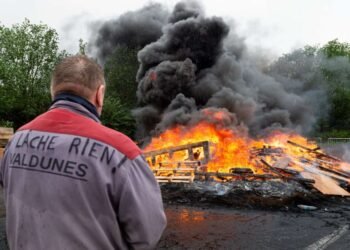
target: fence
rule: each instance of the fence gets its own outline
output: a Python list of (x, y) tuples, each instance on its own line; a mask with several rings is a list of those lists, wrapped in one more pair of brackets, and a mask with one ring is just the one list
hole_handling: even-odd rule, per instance
[(328, 145), (341, 144), (350, 144), (350, 138), (331, 138), (323, 139), (319, 137), (315, 138), (312, 138), (313, 141), (317, 142), (317, 144), (324, 144)]
[(350, 143), (350, 138), (328, 138), (327, 143), (329, 144), (344, 143)]

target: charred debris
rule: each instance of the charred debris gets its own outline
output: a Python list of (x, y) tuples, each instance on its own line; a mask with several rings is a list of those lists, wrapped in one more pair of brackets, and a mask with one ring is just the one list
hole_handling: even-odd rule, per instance
[[(250, 153), (250, 159), (254, 167), (231, 167), (228, 172), (213, 172), (208, 169), (208, 164), (211, 160), (211, 154), (210, 150), (215, 148), (209, 141), (195, 143), (145, 152), (145, 156), (153, 171), (161, 187), (164, 199), (168, 203), (190, 204), (203, 203), (223, 204), (239, 206), (278, 207), (296, 203), (313, 204), (332, 199), (349, 201), (350, 192), (350, 172), (343, 170), (341, 160), (325, 153), (318, 147), (310, 148), (292, 141), (287, 141), (287, 144), (300, 152), (300, 157), (290, 156), (283, 147), (277, 147), (266, 145), (260, 148), (251, 148)], [(176, 160), (176, 154), (184, 157), (182, 161)]]

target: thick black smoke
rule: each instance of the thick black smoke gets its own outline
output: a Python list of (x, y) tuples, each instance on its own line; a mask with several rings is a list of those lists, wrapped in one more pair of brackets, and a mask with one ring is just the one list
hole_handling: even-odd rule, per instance
[(176, 23), (166, 26), (163, 36), (157, 41), (148, 45), (139, 52), (139, 59), (141, 63), (137, 78), (137, 80), (141, 81), (147, 71), (152, 68), (156, 68), (158, 64), (164, 61), (183, 61), (189, 59), (195, 64), (198, 71), (210, 67), (214, 65), (218, 57), (222, 52), (222, 42), (224, 37), (228, 34), (229, 28), (220, 18), (204, 18), (200, 16), (196, 17), (190, 17), (185, 20), (181, 20)]
[[(137, 135), (142, 138), (157, 134), (176, 124), (190, 125), (198, 121), (198, 117), (203, 117), (203, 110), (212, 110), (224, 111), (229, 116), (235, 117), (229, 127), (236, 127), (241, 123), (248, 129), (251, 135), (257, 135), (276, 128), (297, 130), (299, 132), (309, 132), (316, 120), (316, 107), (324, 93), (321, 87), (317, 85), (305, 85), (307, 79), (298, 79), (291, 82), (290, 78), (279, 73), (280, 70), (271, 69), (269, 73), (263, 73), (251, 60), (243, 40), (220, 18), (206, 18), (199, 6), (192, 3), (188, 5), (183, 2), (177, 5), (169, 18), (169, 22), (163, 30), (163, 35), (156, 41), (144, 47), (139, 53), (140, 66), (137, 78), (139, 85), (137, 94), (141, 107), (134, 111), (139, 130)], [(145, 117), (154, 117), (148, 121)], [(309, 77), (316, 77), (316, 73)], [(308, 77), (307, 73), (301, 76)]]
[(188, 57), (183, 61), (163, 61), (158, 64), (154, 69), (147, 71), (146, 75), (142, 78), (141, 78), (137, 94), (140, 103), (145, 104), (152, 104), (158, 107), (166, 108), (176, 96), (180, 93), (187, 94), (188, 96), (190, 87), (195, 85), (195, 76), (196, 66)]
[(95, 28), (97, 32), (93, 32), (94, 36), (91, 40), (90, 53), (94, 54), (98, 58), (101, 63), (104, 63), (108, 57), (113, 53), (117, 46), (125, 45), (131, 48), (142, 48), (146, 45), (158, 39), (162, 34), (162, 28), (167, 22), (169, 15), (168, 11), (160, 4), (151, 4), (137, 11), (132, 12), (128, 12), (122, 15), (117, 19), (98, 24)]
[[(296, 52), (290, 56), (295, 58), (282, 58), (266, 71), (259, 68), (250, 54), (242, 38), (237, 35), (234, 29), (225, 23), (223, 19), (215, 17), (206, 17), (200, 5), (195, 2), (179, 2), (170, 15), (159, 5), (153, 5), (136, 12), (126, 14), (117, 20), (103, 25), (96, 43), (99, 53), (100, 59), (104, 59), (116, 45), (123, 43), (144, 47), (137, 53), (140, 65), (136, 78), (138, 82), (137, 96), (139, 101), (139, 107), (133, 111), (137, 124), (137, 139), (149, 138), (177, 124), (191, 126), (203, 120), (256, 136), (277, 128), (306, 133), (311, 130), (321, 113), (316, 110), (326, 110), (327, 101), (320, 73), (313, 70), (318, 58)], [(215, 111), (220, 111), (225, 117), (219, 122), (215, 118)], [(294, 60), (302, 61), (303, 65), (290, 63)], [(131, 31), (126, 32), (131, 25)], [(323, 109), (318, 106), (324, 105)], [(122, 20), (133, 20), (128, 22)]]
[(181, 2), (177, 4), (174, 8), (173, 12), (169, 18), (169, 23), (175, 23), (181, 20), (185, 20), (191, 17), (197, 17), (203, 14), (205, 14), (204, 13), (199, 3), (195, 1), (188, 1), (186, 2)]

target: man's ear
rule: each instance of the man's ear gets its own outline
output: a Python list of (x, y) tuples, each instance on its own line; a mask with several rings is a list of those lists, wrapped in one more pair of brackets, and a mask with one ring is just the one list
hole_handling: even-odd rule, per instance
[(97, 107), (102, 109), (103, 104), (104, 100), (105, 90), (105, 86), (106, 85), (102, 84), (98, 87), (96, 95), (96, 103)]
[(53, 86), (54, 85), (50, 84), (50, 88), (51, 100), (53, 101), (55, 97)]

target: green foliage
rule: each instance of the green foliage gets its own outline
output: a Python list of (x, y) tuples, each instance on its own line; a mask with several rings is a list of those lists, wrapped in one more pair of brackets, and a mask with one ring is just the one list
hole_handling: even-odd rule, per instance
[(316, 134), (316, 137), (321, 137), (322, 139), (335, 138), (350, 138), (350, 130), (333, 129), (331, 130)]
[(318, 52), (319, 48), (320, 47), (316, 46), (306, 45), (302, 50), (305, 55), (308, 56), (316, 56)]
[(331, 107), (329, 119), (329, 125), (331, 128), (340, 129), (346, 129), (346, 128), (350, 130), (350, 88), (345, 88), (337, 87), (335, 88), (334, 88), (331, 94)]
[(115, 97), (107, 96), (105, 99), (103, 110), (101, 118), (103, 124), (108, 127), (115, 129), (131, 137), (134, 133), (135, 127), (135, 122), (132, 117), (131, 114), (130, 109), (129, 109), (124, 105), (123, 105), (119, 99)]
[[(299, 81), (303, 83), (303, 91), (317, 88), (321, 84), (319, 80), (319, 61), (318, 56), (319, 46), (305, 46), (304, 48), (298, 49), (286, 54), (282, 55), (274, 64), (270, 65), (269, 72), (272, 76), (276, 77), (277, 80), (280, 80), (280, 77)], [(290, 91), (294, 91), (296, 90), (293, 85), (293, 81), (288, 84), (285, 84), (285, 87)]]
[(87, 55), (86, 54), (87, 43), (82, 40), (84, 39), (79, 39), (79, 54), (83, 55)]
[(129, 48), (125, 46), (119, 46), (111, 56), (110, 56), (105, 65), (105, 76), (107, 84), (107, 91), (111, 96), (119, 98), (123, 104), (130, 108), (135, 107), (137, 101), (136, 96), (137, 84), (136, 79), (136, 75), (138, 68), (139, 64), (137, 58), (137, 54), (138, 50), (134, 48)]
[[(17, 128), (26, 123), (41, 113), (46, 111), (49, 106), (51, 101), (50, 94), (50, 81), (51, 73), (58, 61), (68, 54), (64, 51), (59, 52), (58, 45), (58, 35), (56, 31), (43, 24), (32, 24), (29, 20), (25, 19), (23, 23), (14, 25), (11, 27), (0, 26), (0, 124), (4, 126), (9, 126)], [(134, 103), (136, 99), (135, 95), (136, 89), (135, 77), (138, 65), (136, 55), (136, 50), (129, 50), (121, 47), (107, 65), (107, 74), (110, 78), (104, 109), (102, 117), (102, 121), (105, 125), (118, 130), (130, 136), (133, 134), (135, 123), (131, 115), (129, 107)], [(81, 38), (79, 41), (79, 54), (85, 54), (87, 44)]]
[(350, 58), (350, 44), (346, 42), (339, 42), (338, 39), (335, 39), (328, 42), (328, 43), (321, 48), (321, 51), (329, 58), (340, 56), (346, 56)]
[(327, 82), (330, 104), (329, 118), (328, 125), (330, 129), (350, 129), (350, 59), (350, 44), (345, 42), (341, 43), (337, 39), (330, 41), (320, 49), (320, 52), (324, 54), (327, 59), (319, 66)]
[(135, 122), (131, 114), (131, 109), (135, 107), (137, 102), (136, 93), (137, 88), (136, 75), (139, 64), (137, 58), (138, 49), (124, 46), (118, 46), (115, 51), (108, 59), (104, 68), (107, 85), (107, 92), (104, 109), (102, 117), (103, 122), (108, 126), (124, 133), (130, 136), (134, 135), (135, 127)]
[(50, 94), (49, 90), (50, 76), (52, 70), (59, 59), (66, 55), (65, 51), (59, 53), (58, 46), (58, 36), (56, 31), (43, 24), (32, 24), (27, 18), (23, 23), (14, 25), (9, 28), (4, 26), (0, 26), (0, 101), (1, 105), (0, 114), (0, 120), (12, 121), (15, 129), (27, 122), (40, 113), (46, 110), (50, 102)]
[(13, 123), (9, 121), (0, 120), (0, 127), (9, 127), (9, 128), (13, 127)]
[[(330, 131), (337, 131), (350, 130), (350, 44), (345, 42), (339, 42), (336, 38), (321, 47), (317, 46), (307, 46), (284, 55), (277, 60), (271, 67), (270, 73), (277, 77), (281, 76), (291, 79), (299, 81), (303, 83), (303, 91), (310, 89), (314, 89), (318, 87), (325, 89), (329, 106), (320, 105), (317, 115), (319, 119), (318, 124), (316, 124), (314, 134)], [(293, 91), (293, 86), (285, 86)], [(295, 82), (289, 81), (290, 85)]]

